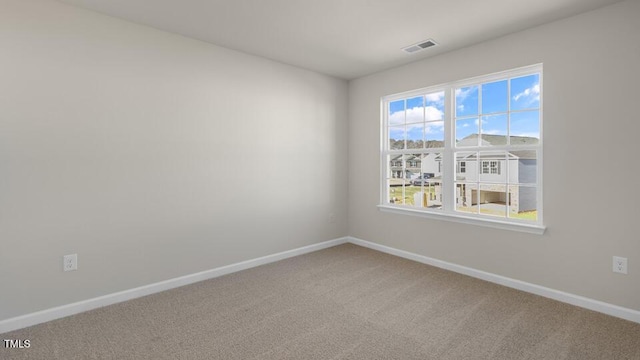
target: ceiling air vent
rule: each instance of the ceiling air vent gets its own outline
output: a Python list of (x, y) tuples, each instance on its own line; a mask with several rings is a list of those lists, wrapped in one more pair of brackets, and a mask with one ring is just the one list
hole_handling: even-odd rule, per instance
[(429, 39), (419, 43), (411, 45), (402, 49), (408, 53), (414, 53), (425, 49), (434, 46), (438, 44), (434, 41), (435, 40)]

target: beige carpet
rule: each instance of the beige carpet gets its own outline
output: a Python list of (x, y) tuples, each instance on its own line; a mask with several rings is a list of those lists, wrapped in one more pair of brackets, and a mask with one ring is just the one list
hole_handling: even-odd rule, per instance
[(613, 359), (640, 359), (640, 325), (356, 246), (347, 244), (279, 262), (1, 335), (2, 339), (30, 339), (31, 347), (27, 349), (0, 349), (0, 359), (368, 359)]

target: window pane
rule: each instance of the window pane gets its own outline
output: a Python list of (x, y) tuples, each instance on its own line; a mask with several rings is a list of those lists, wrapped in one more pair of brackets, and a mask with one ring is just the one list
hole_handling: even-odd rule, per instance
[(455, 201), (456, 205), (456, 211), (471, 213), (478, 213), (478, 208), (477, 204), (478, 202), (478, 197), (477, 184), (471, 183), (456, 183)]
[(395, 125), (401, 125), (405, 123), (405, 100), (400, 100), (389, 103), (389, 114), (388, 125), (392, 126)]
[(479, 210), (481, 214), (496, 216), (501, 217), (506, 217), (507, 202), (506, 189), (506, 184), (480, 184)]
[(423, 122), (418, 124), (413, 124), (407, 125), (407, 148), (411, 149), (422, 148), (424, 144), (423, 139), (424, 126)]
[(404, 149), (405, 130), (404, 126), (400, 127), (389, 127), (389, 149)]
[(478, 175), (477, 154), (474, 152), (455, 152), (456, 172), (456, 181), (467, 182), (476, 182), (478, 179)]
[(404, 197), (403, 193), (404, 189), (404, 181), (400, 179), (388, 179), (387, 183), (388, 195), (388, 202), (391, 204), (400, 205), (404, 205)]
[(508, 109), (508, 97), (507, 80), (500, 81), (484, 84), (482, 86), (482, 113), (485, 114), (500, 112), (506, 112)]
[(424, 207), (424, 195), (423, 186), (419, 185), (417, 186), (407, 183), (405, 190), (405, 204), (416, 207)]
[(425, 120), (439, 120), (444, 119), (444, 101), (445, 95), (444, 91), (430, 94), (426, 94)]
[(507, 126), (508, 118), (506, 114), (499, 115), (483, 116), (481, 126), (482, 138), (481, 145), (485, 146), (507, 145)]
[(427, 154), (423, 154), (421, 159), (420, 174), (422, 180), (423, 178), (423, 182), (430, 181), (437, 181), (441, 179), (443, 170), (442, 157), (442, 153), (429, 153)]
[(521, 150), (519, 151), (511, 151), (509, 158), (509, 183), (514, 184), (520, 183), (531, 184), (537, 184), (537, 152), (534, 150)]
[(420, 176), (422, 161), (422, 154), (407, 154), (403, 155), (405, 166), (405, 179), (410, 181), (416, 177)]
[(404, 179), (404, 172), (403, 155), (388, 155), (388, 164), (389, 174), (390, 174), (389, 178), (394, 179)]
[(440, 182), (434, 181), (426, 180), (423, 185), (413, 185), (405, 188), (406, 194), (406, 199), (407, 203), (412, 202), (409, 204), (417, 207), (421, 207), (438, 210), (442, 208), (442, 187)]
[[(439, 162), (437, 168), (437, 172), (434, 165), (434, 171), (430, 172), (422, 173), (425, 175), (429, 175), (433, 173), (435, 175), (432, 177), (426, 177), (429, 185), (425, 185), (426, 200), (425, 207), (432, 209), (442, 210), (443, 199), (442, 168), (443, 166), (441, 162)], [(442, 154), (435, 154), (435, 159), (442, 159)]]
[(406, 106), (406, 124), (413, 123), (420, 123), (424, 122), (424, 97), (420, 96), (421, 97), (416, 97), (411, 99), (407, 99)]
[(539, 115), (539, 110), (534, 111), (529, 111), (513, 113), (511, 115), (510, 130), (510, 140), (512, 145), (527, 145), (538, 144), (540, 136)]
[(428, 201), (429, 185), (428, 187), (428, 184), (423, 187), (422, 186), (418, 187), (414, 187), (415, 191), (411, 194), (413, 201), (413, 205), (416, 207), (427, 207)]
[(457, 120), (455, 134), (456, 132), (456, 146), (462, 147), (465, 146), (478, 146), (478, 130), (479, 120), (476, 118), (471, 118), (469, 119)]
[(518, 110), (540, 108), (540, 91), (539, 74), (536, 74), (527, 76), (511, 79), (511, 91), (510, 98), (511, 96), (511, 111)]
[(444, 147), (444, 121), (436, 121), (434, 122), (427, 122), (425, 125), (425, 136), (426, 142), (425, 144), (427, 148), (440, 148)]
[(533, 221), (537, 221), (537, 195), (536, 188), (531, 186), (509, 185), (509, 217), (512, 218)]
[(472, 87), (459, 88), (455, 90), (455, 97), (456, 117), (471, 116), (478, 114), (478, 86), (470, 86)]
[(422, 163), (424, 155), (422, 154), (413, 154), (407, 156), (411, 159), (406, 162), (410, 165), (407, 169), (409, 170), (405, 187), (405, 204), (410, 206), (423, 207), (424, 203), (423, 194), (423, 184), (421, 173)]

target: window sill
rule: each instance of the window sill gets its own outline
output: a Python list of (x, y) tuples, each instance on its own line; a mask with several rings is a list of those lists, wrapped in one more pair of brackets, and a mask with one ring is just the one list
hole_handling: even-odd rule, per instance
[(507, 230), (529, 233), (541, 235), (545, 232), (546, 227), (542, 225), (510, 222), (503, 221), (485, 218), (479, 218), (455, 214), (428, 212), (421, 210), (416, 210), (408, 208), (402, 208), (394, 206), (384, 205), (377, 205), (380, 211), (398, 214), (422, 217), (427, 218), (454, 222), (475, 225)]

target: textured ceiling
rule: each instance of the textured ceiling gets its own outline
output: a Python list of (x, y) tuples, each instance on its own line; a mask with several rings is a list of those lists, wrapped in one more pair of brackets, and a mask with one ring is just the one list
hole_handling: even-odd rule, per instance
[[(346, 79), (352, 79), (552, 21), (618, 2), (620, 0), (446, 0), (197, 0), (58, 0), (63, 2), (218, 45)], [(440, 45), (411, 55), (400, 49), (428, 38), (436, 40)]]

